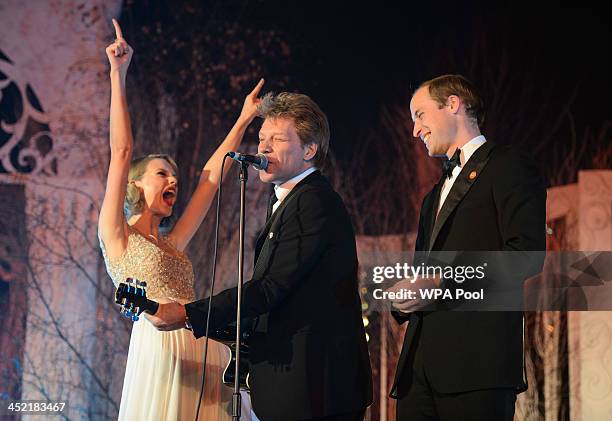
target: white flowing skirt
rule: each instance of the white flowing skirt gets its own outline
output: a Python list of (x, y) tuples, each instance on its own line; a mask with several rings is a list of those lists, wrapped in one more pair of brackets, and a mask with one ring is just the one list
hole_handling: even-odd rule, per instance
[[(195, 339), (192, 332), (183, 329), (167, 332), (159, 332), (143, 317), (134, 324), (131, 336), (119, 414), (119, 420), (134, 421), (170, 421), (177, 420), (194, 421), (201, 387), (205, 338)], [(222, 373), (230, 357), (230, 350), (224, 345), (209, 339), (206, 373), (206, 385), (200, 408), (198, 421), (231, 421), (232, 388), (222, 384)], [(249, 394), (242, 392), (242, 420), (252, 420)]]

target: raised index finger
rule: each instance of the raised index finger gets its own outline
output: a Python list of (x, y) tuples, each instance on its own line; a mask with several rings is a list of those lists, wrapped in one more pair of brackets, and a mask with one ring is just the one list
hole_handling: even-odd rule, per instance
[(264, 79), (262, 77), (255, 87), (251, 92), (249, 95), (255, 97), (257, 97), (264, 83)]
[(122, 31), (117, 20), (113, 18), (112, 21), (113, 24), (115, 29), (116, 35), (116, 39), (124, 39), (123, 36)]

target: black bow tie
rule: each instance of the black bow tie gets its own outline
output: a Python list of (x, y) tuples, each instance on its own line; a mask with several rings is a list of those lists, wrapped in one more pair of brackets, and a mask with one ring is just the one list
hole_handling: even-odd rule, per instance
[(272, 214), (273, 212), (273, 208), (274, 204), (278, 201), (278, 199), (274, 191), (271, 195), (269, 198), (268, 203), (266, 220), (268, 220)]
[(455, 152), (451, 158), (443, 160), (442, 165), (443, 174), (449, 179), (452, 177), (452, 173), (454, 168), (458, 166), (461, 167), (460, 156), (461, 151), (458, 147)]

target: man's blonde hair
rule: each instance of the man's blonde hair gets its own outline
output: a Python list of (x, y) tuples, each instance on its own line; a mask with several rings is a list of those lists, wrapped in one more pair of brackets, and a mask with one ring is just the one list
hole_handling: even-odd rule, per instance
[(272, 118), (285, 118), (293, 120), (296, 130), (301, 142), (302, 146), (313, 144), (317, 145), (317, 151), (313, 159), (314, 166), (321, 169), (324, 165), (329, 148), (330, 129), (327, 117), (316, 103), (307, 95), (287, 92), (282, 92), (277, 95), (270, 93), (264, 95), (261, 102), (258, 107), (259, 114), (263, 119)]

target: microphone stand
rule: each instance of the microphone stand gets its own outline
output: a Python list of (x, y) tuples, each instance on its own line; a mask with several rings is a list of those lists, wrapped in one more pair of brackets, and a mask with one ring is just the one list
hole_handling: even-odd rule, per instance
[(246, 183), (248, 179), (248, 163), (243, 161), (240, 164), (239, 178), (240, 182), (240, 211), (239, 234), (238, 272), (237, 300), (236, 321), (235, 363), (234, 384), (234, 389), (232, 401), (232, 419), (236, 421), (240, 420), (241, 414), (240, 373), (239, 371), (240, 359), (241, 319), (241, 312), (242, 296), (244, 261), (244, 245), (245, 223), (245, 201)]

